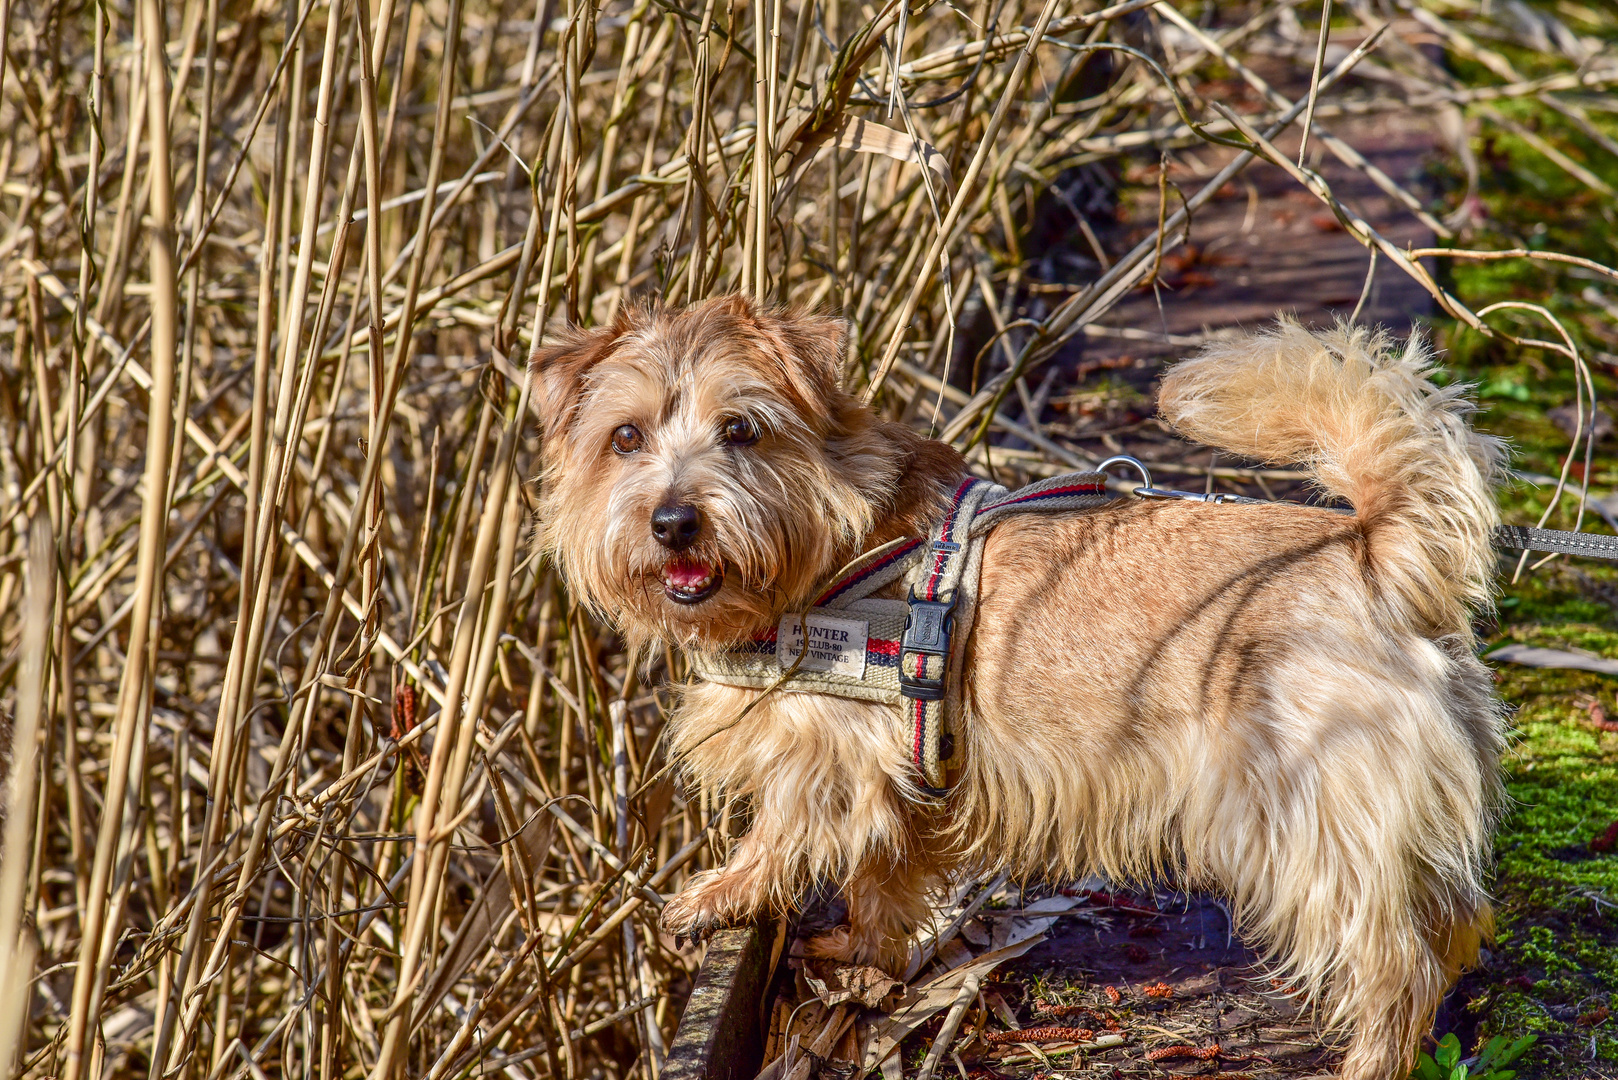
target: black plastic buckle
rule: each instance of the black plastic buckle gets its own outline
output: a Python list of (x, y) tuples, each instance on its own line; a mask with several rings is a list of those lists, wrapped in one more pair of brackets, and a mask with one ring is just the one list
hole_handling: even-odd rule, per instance
[(907, 599), (909, 609), (901, 642), (901, 659), (899, 679), (901, 695), (915, 700), (936, 701), (945, 697), (945, 677), (932, 678), (913, 675), (905, 669), (903, 658), (906, 653), (939, 656), (947, 662), (950, 649), (953, 616), (956, 600), (953, 594), (946, 600), (928, 600), (917, 597), (913, 588)]

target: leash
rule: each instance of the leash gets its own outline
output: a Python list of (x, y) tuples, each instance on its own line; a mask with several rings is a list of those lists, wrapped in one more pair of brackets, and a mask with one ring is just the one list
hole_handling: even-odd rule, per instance
[[(1618, 536), (1510, 525), (1496, 527), (1493, 539), (1496, 547), (1533, 552), (1568, 555), (1618, 561)], [(1103, 472), (1111, 465), (1126, 465), (1138, 471), (1144, 481), (1132, 494), (1141, 498), (1191, 501), (1219, 504), (1276, 505), (1270, 501), (1226, 493), (1201, 493), (1155, 488), (1147, 466), (1136, 458), (1119, 455), (1102, 462), (1096, 469)], [(1347, 514), (1352, 510), (1331, 507), (1332, 512)]]
[(1495, 544), (1500, 547), (1535, 552), (1564, 554), (1618, 561), (1618, 536), (1518, 526), (1500, 526), (1495, 533)]

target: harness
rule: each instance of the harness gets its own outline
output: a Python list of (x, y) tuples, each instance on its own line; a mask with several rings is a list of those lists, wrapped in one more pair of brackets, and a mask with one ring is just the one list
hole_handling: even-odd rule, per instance
[[(825, 694), (903, 706), (910, 731), (911, 757), (928, 795), (947, 795), (945, 763), (953, 756), (952, 728), (960, 725), (962, 654), (974, 620), (984, 541), (994, 526), (1013, 514), (1066, 512), (1093, 509), (1109, 502), (1104, 471), (1057, 476), (1013, 491), (977, 477), (965, 477), (953, 491), (945, 514), (926, 539), (902, 538), (865, 554), (838, 574), (806, 612), (787, 613), (771, 631), (717, 653), (692, 654), (693, 671), (708, 681), (739, 687)], [(906, 600), (872, 598), (872, 594), (901, 579), (908, 586)]]
[[(824, 694), (903, 707), (910, 733), (911, 760), (922, 780), (921, 790), (937, 798), (948, 794), (946, 763), (954, 756), (953, 730), (962, 724), (964, 651), (975, 617), (984, 543), (992, 528), (1014, 514), (1057, 513), (1095, 509), (1108, 503), (1106, 468), (1124, 464), (1139, 472), (1143, 483), (1132, 491), (1137, 497), (1218, 503), (1260, 504), (1268, 501), (1224, 493), (1207, 494), (1154, 488), (1147, 466), (1133, 457), (1116, 456), (1100, 463), (1096, 471), (1057, 476), (1015, 490), (969, 475), (953, 490), (946, 513), (927, 538), (901, 538), (864, 554), (839, 572), (806, 611), (785, 614), (775, 628), (716, 653), (692, 653), (693, 672), (710, 682), (745, 688)], [(1498, 547), (1618, 560), (1618, 537), (1502, 525), (1493, 538)], [(876, 598), (871, 595), (901, 579), (907, 587), (906, 600)]]

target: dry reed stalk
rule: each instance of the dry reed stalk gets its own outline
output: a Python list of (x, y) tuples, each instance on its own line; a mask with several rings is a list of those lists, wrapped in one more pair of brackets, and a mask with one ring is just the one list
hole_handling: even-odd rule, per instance
[[(55, 605), (56, 572), (50, 524), (44, 517), (35, 517), (29, 526), (28, 583), (16, 712), (11, 733), (11, 765), (4, 793), (3, 851), (18, 853), (30, 845), (41, 763), (35, 758), (47, 696), (51, 621)], [(0, 975), (6, 987), (25, 985), (33, 976), (37, 946), (31, 935), (23, 933), (29, 860), (12, 857), (0, 871)], [(19, 1040), (30, 1021), (27, 996), (11, 994), (0, 1011), (0, 1067), (9, 1073), (15, 1067)]]
[[(656, 909), (690, 872), (720, 859), (745, 807), (672, 784), (660, 737), (677, 655), (634, 658), (566, 594), (530, 541), (537, 455), (523, 357), (558, 317), (601, 323), (648, 294), (682, 302), (726, 291), (839, 309), (852, 318), (848, 381), (891, 415), (938, 428), (983, 467), (1040, 475), (1089, 464), (1090, 452), (1040, 422), (1054, 354), (1074, 335), (1150, 333), (1096, 325), (1187, 235), (1191, 216), (1255, 160), (1282, 167), (1382, 261), (1416, 277), (1463, 324), (1564, 356), (1580, 371), (1579, 416), (1594, 403), (1587, 365), (1569, 335), (1541, 343), (1504, 319), (1551, 317), (1542, 305), (1469, 308), (1430, 277), (1420, 259), (1518, 258), (1612, 278), (1606, 265), (1553, 252), (1469, 250), (1437, 207), (1326, 127), (1335, 117), (1422, 109), (1463, 110), (1517, 139), (1607, 207), (1612, 187), (1576, 141), (1613, 153), (1600, 109), (1618, 69), (1598, 53), (1528, 54), (1515, 25), (1468, 4), (1345, 6), (1368, 30), (1330, 64), (1341, 23), (1287, 40), (1280, 15), (1345, 5), (1198, 6), (1156, 1), (849, 5), (837, 0), (535, 2), (220, 0), (94, 6), (76, 21), (62, 2), (0, 6), (0, 327), (0, 697), (13, 724), (0, 878), (0, 985), (33, 989), (0, 997), (0, 1059), (21, 1075), (173, 1078), (462, 1076), (482, 1063), (514, 1077), (656, 1079), (699, 956), (660, 935)], [(1074, 169), (1168, 156), (1213, 142), (1236, 152), (1128, 247), (1081, 224), (1098, 268), (1069, 283), (1037, 281), (1021, 234)], [(1301, 117), (1303, 138), (1373, 184), (1450, 246), (1401, 252), (1275, 139)], [(1422, 33), (1488, 74), (1464, 84), (1402, 44)], [(1201, 104), (1215, 75), (1232, 74), (1254, 93), (1229, 117)], [(1292, 473), (1167, 464), (1190, 475), (1285, 483)], [(1515, 102), (1541, 104), (1574, 134), (1523, 126)], [(1267, 79), (1280, 63), (1308, 90), (1292, 102)], [(980, 307), (994, 332), (986, 342), (955, 332)]]
[[(91, 1018), (100, 1013), (112, 938), (103, 932), (116, 887), (112, 880), (115, 853), (126, 852), (133, 838), (125, 826), (132, 809), (125, 806), (132, 764), (145, 758), (156, 663), (156, 631), (161, 620), (161, 562), (169, 517), (168, 480), (178, 322), (178, 303), (172, 230), (174, 216), (166, 85), (165, 32), (156, 0), (145, 0), (139, 7), (145, 46), (146, 99), (149, 111), (150, 208), (154, 224), (149, 241), (152, 292), (151, 371), (140, 537), (133, 610), (113, 729), (114, 741), (103, 798), (103, 810), (75, 973), (62, 1076), (67, 1080), (77, 1080), (83, 1068)], [(133, 776), (137, 790), (143, 777)]]

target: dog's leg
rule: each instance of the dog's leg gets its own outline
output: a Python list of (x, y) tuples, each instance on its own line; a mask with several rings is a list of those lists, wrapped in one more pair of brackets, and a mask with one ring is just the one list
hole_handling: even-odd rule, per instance
[(738, 843), (723, 866), (695, 874), (676, 897), (664, 906), (660, 919), (663, 928), (679, 936), (704, 938), (716, 929), (746, 921), (768, 908), (784, 906), (792, 896), (786, 881), (797, 840), (761, 821)]
[[(794, 903), (807, 883), (818, 877), (840, 878), (850, 866), (857, 867), (850, 893), (850, 907), (861, 911), (855, 926), (874, 921), (872, 930), (860, 929), (861, 942), (877, 942), (892, 934), (885, 916), (869, 915), (880, 910), (888, 898), (907, 893), (911, 874), (900, 859), (879, 853), (909, 850), (913, 846), (906, 804), (894, 791), (886, 775), (870, 767), (862, 777), (851, 762), (810, 784), (792, 770), (793, 755), (785, 754), (775, 776), (758, 785), (752, 801), (753, 823), (722, 867), (697, 874), (662, 912), (663, 927), (677, 934), (702, 935), (718, 927), (743, 921), (766, 909), (780, 912)], [(874, 946), (867, 944), (856, 950), (863, 960), (875, 959)], [(907, 914), (913, 902), (899, 904)]]
[[(1351, 966), (1332, 995), (1341, 1009), (1349, 1010), (1352, 1034), (1341, 1068), (1342, 1080), (1399, 1080), (1409, 1071), (1421, 1038), (1428, 1032), (1441, 999), (1462, 972), (1476, 962), (1481, 940), (1491, 932), (1492, 917), (1487, 905), (1469, 920), (1447, 921), (1435, 929), (1417, 933), (1407, 949), (1353, 957)], [(1351, 942), (1347, 945), (1363, 954), (1383, 942)]]
[[(1459, 853), (1417, 847), (1435, 840), (1432, 834), (1418, 835), (1393, 801), (1387, 787), (1366, 776), (1360, 821), (1346, 825), (1347, 813), (1332, 811), (1311, 822), (1301, 806), (1295, 823), (1314, 827), (1313, 852), (1303, 853), (1299, 844), (1261, 856), (1251, 847), (1244, 853), (1254, 870), (1269, 867), (1241, 883), (1244, 930), (1273, 951), (1281, 977), (1300, 986), (1319, 1004), (1323, 1021), (1349, 1036), (1340, 1074), (1341, 1080), (1402, 1080), (1442, 998), (1462, 970), (1476, 961), (1480, 939), (1488, 932), (1489, 912), (1479, 888), (1463, 874), (1437, 870), (1428, 857), (1451, 858)], [(1336, 794), (1322, 793), (1321, 803), (1337, 803)]]
[[(743, 727), (730, 726), (745, 702), (736, 700), (740, 692), (708, 685), (690, 691), (675, 744), (694, 778), (715, 788), (747, 793), (752, 821), (750, 831), (740, 840), (723, 867), (697, 874), (663, 911), (663, 927), (676, 934), (698, 934), (749, 918), (764, 909), (780, 911), (790, 907), (813, 879), (895, 882), (896, 892), (903, 893), (905, 853), (915, 851), (914, 806), (900, 791), (912, 774), (903, 740), (887, 706), (807, 694), (779, 695), (748, 714)], [(893, 932), (880, 928), (859, 934), (862, 941), (879, 941)], [(868, 943), (858, 949), (861, 958), (875, 957), (876, 947)], [(853, 893), (861, 897), (874, 893), (871, 885), (858, 884)], [(704, 731), (717, 731), (717, 737), (704, 739)]]
[[(1244, 921), (1280, 962), (1283, 976), (1318, 993), (1324, 1020), (1350, 1035), (1340, 1074), (1343, 1080), (1397, 1080), (1405, 1076), (1442, 998), (1464, 968), (1475, 962), (1481, 937), (1489, 932), (1490, 912), (1481, 881), (1492, 801), (1493, 707), (1481, 693), (1459, 692), (1449, 679), (1482, 686), (1469, 654), (1448, 661), (1426, 643), (1413, 643), (1365, 668), (1365, 677), (1319, 676), (1310, 692), (1272, 699), (1292, 716), (1271, 715), (1264, 723), (1294, 736), (1270, 782), (1239, 800), (1216, 800), (1203, 790), (1205, 812), (1192, 815), (1202, 826), (1188, 831), (1203, 868), (1221, 864), (1217, 875), (1237, 897)], [(1284, 672), (1273, 686), (1302, 686), (1302, 672)]]
[(876, 966), (892, 973), (901, 973), (908, 958), (911, 935), (929, 914), (928, 895), (941, 881), (935, 869), (919, 861), (877, 857), (866, 860), (843, 887), (849, 922), (811, 940), (806, 947), (811, 955)]

